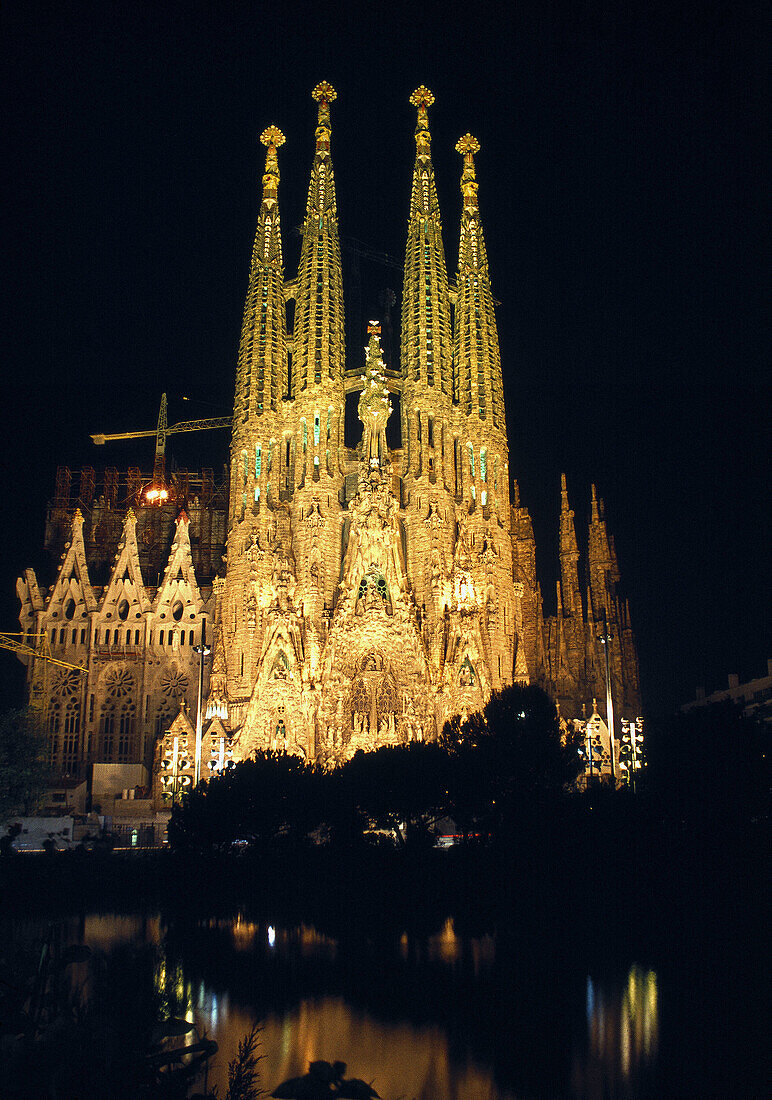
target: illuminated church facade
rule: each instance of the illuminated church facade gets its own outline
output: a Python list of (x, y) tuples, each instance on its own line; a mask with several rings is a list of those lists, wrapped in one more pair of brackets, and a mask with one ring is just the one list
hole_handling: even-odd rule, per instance
[[(62, 554), (55, 583), (44, 594), (31, 569), (18, 581), (22, 630), (30, 637), (43, 635), (59, 665), (28, 657), (30, 698), (45, 711), (53, 766), (79, 776), (96, 762), (145, 763), (160, 793), (180, 778), (206, 777), (257, 749), (284, 750), (331, 765), (362, 749), (436, 738), (449, 717), (481, 710), (491, 692), (515, 683), (539, 683), (559, 701), (564, 719), (589, 715), (607, 695), (601, 632), (608, 632), (612, 693), (617, 716), (640, 714), (638, 665), (627, 605), (619, 596), (615, 549), (593, 487), (587, 549), (581, 555), (564, 477), (561, 488), (557, 614), (544, 618), (531, 519), (511, 481), (497, 328), (477, 192), (475, 137), (459, 139), (461, 206), (457, 274), (448, 276), (432, 159), (428, 112), (434, 97), (424, 86), (413, 92), (416, 147), (405, 254), (399, 366), (385, 361), (378, 322), (371, 322), (359, 363), (347, 368), (342, 267), (331, 143), (332, 87), (324, 81), (314, 89), (318, 121), (297, 276), (288, 280), (283, 261), (279, 199), (281, 131), (272, 126), (261, 135), (267, 154), (239, 349), (228, 482), (218, 488), (209, 477), (174, 485), (165, 503), (151, 502), (137, 477), (117, 493), (117, 472), (96, 492), (93, 473), (82, 473), (77, 494), (66, 480), (49, 515), (50, 543), (61, 537)], [(362, 440), (346, 446), (346, 402), (356, 402)], [(89, 572), (100, 553), (110, 574), (93, 584)], [(211, 649), (199, 691), (202, 631)], [(386, 428), (399, 416), (398, 446), (389, 445)]]

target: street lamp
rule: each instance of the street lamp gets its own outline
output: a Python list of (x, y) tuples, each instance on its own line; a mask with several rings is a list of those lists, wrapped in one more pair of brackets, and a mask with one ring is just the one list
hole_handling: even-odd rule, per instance
[(198, 786), (201, 776), (202, 730), (202, 706), (204, 675), (204, 658), (212, 651), (206, 644), (206, 621), (205, 617), (202, 621), (201, 634), (201, 644), (194, 647), (194, 652), (199, 655), (199, 678), (197, 704), (195, 753), (194, 762), (194, 786)]
[(633, 790), (635, 791), (636, 771), (641, 770), (642, 765), (643, 733), (643, 718), (632, 720), (622, 719), (622, 741), (629, 752), (628, 771), (628, 778)]
[(609, 733), (612, 780), (616, 782), (615, 755), (614, 720), (611, 685), (610, 662), (610, 644), (613, 636), (608, 629), (606, 609), (603, 610), (602, 631), (598, 638), (604, 648), (604, 658), (605, 666), (607, 723)]

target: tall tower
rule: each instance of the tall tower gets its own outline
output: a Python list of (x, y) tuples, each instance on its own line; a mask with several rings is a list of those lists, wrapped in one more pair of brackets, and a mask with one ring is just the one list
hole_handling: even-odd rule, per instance
[(403, 483), (408, 550), (416, 600), (423, 613), (427, 642), (437, 665), (442, 661), (441, 640), (444, 609), (441, 578), (447, 581), (455, 543), (455, 486), (453, 474), (454, 428), (451, 306), (440, 213), (432, 162), (428, 110), (436, 98), (428, 88), (420, 85), (409, 98), (417, 113), (415, 133), (416, 154), (412, 180), (405, 255), (401, 338), (402, 394)]
[(318, 119), (315, 137), (316, 146), (308, 192), (298, 277), (297, 281), (292, 366), (288, 396), (292, 411), (291, 422), (285, 427), (284, 480), (282, 494), (288, 499), (296, 487), (303, 487), (308, 482), (327, 485), (327, 480), (338, 476), (338, 452), (343, 440), (342, 410), (344, 399), (345, 342), (342, 273), (334, 175), (330, 150), (331, 134), (330, 105), (336, 98), (336, 92), (328, 82), (320, 82), (311, 93), (318, 104)]
[(226, 583), (222, 601), (223, 619), (222, 637), (226, 652), (228, 696), (233, 702), (233, 718), (238, 720), (250, 695), (260, 650), (256, 621), (257, 616), (248, 547), (265, 541), (269, 519), (269, 500), (276, 495), (275, 476), (283, 415), (281, 391), (288, 367), (283, 263), (278, 198), (279, 173), (277, 150), (286, 140), (278, 127), (269, 126), (260, 137), (267, 149), (262, 198), (253, 250), (238, 359), (231, 460)]
[[(455, 146), (464, 159), (460, 184), (462, 203), (457, 281), (455, 286), (454, 347), (455, 428), (453, 446), (453, 473), (457, 512), (458, 542), (468, 541), (468, 547), (456, 552), (456, 563), (468, 555), (480, 617), (480, 631), (489, 689), (500, 689), (516, 679), (527, 682), (528, 672), (521, 658), (519, 666), (515, 659), (522, 628), (521, 590), (514, 585), (509, 510), (509, 457), (503, 409), (503, 392), (500, 354), (485, 244), (478, 204), (474, 155), (481, 149), (476, 138), (466, 133)], [(469, 630), (469, 619), (462, 615), (457, 628)]]

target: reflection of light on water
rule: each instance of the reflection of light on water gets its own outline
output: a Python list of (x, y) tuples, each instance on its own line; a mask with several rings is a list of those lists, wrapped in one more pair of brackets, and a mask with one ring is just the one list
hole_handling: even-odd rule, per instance
[(446, 964), (455, 964), (464, 958), (470, 962), (474, 973), (477, 977), (483, 969), (493, 966), (495, 962), (496, 943), (494, 935), (488, 934), (477, 937), (462, 937), (456, 932), (453, 919), (448, 917), (439, 933), (425, 939), (403, 933), (399, 941), (399, 952), (402, 959), (406, 961), (411, 958), (419, 964), (424, 961), (439, 962)]
[(453, 962), (458, 959), (460, 952), (460, 943), (456, 934), (452, 917), (448, 917), (439, 934), (428, 938), (428, 959), (439, 959), (445, 962)]
[(604, 992), (588, 975), (586, 990), (586, 1011), (590, 1054), (601, 1063), (608, 1077), (615, 1078), (619, 1072), (626, 1080), (642, 1065), (652, 1060), (656, 1053), (658, 1040), (658, 1002), (656, 973), (634, 964), (629, 971), (624, 985), (615, 993)]
[(230, 927), (234, 946), (238, 950), (246, 950), (250, 948), (257, 934), (257, 926), (254, 922), (245, 921), (240, 913)]

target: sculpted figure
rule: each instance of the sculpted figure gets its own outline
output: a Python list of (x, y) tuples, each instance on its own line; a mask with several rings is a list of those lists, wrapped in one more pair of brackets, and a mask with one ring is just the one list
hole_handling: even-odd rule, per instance
[(363, 388), (358, 407), (358, 413), (364, 427), (362, 446), (362, 461), (369, 468), (378, 470), (388, 463), (388, 451), (385, 431), (387, 421), (393, 409), (389, 399), (379, 338), (373, 330), (366, 353), (367, 366), (363, 380)]

